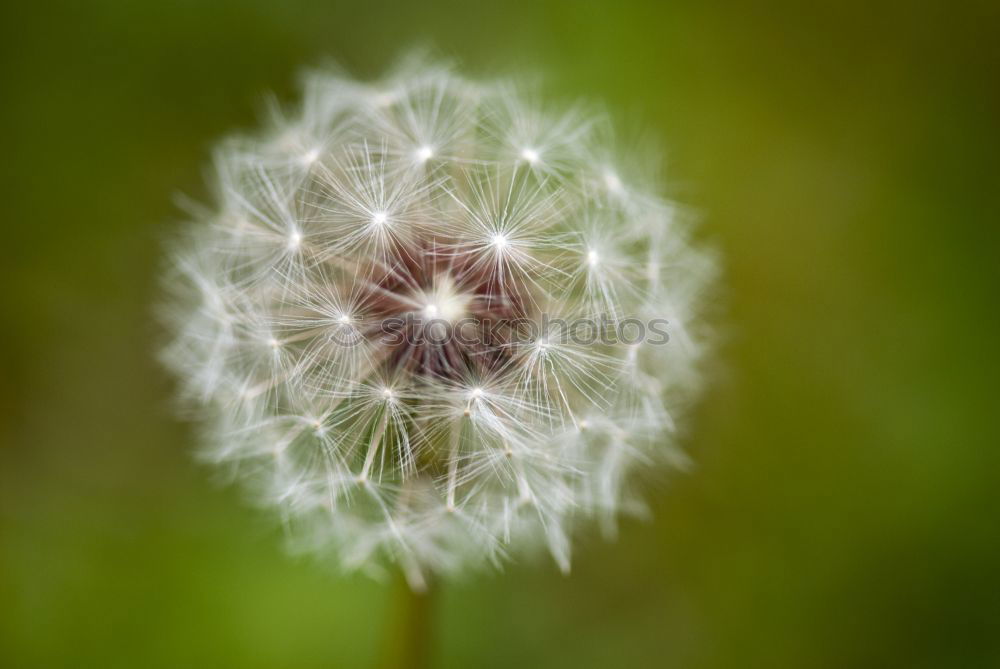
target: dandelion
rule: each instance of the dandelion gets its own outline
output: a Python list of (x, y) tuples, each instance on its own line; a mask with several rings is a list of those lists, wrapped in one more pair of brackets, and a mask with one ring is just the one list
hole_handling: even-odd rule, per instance
[[(214, 156), (215, 203), (197, 214), (177, 246), (167, 276), (166, 321), (173, 335), (162, 356), (205, 427), (205, 458), (230, 466), (259, 502), (280, 510), (299, 546), (334, 555), (345, 568), (373, 571), (397, 563), (417, 590), (432, 576), (500, 561), (533, 546), (545, 546), (563, 571), (570, 568), (572, 533), (590, 519), (612, 530), (617, 514), (642, 508), (634, 486), (634, 471), (681, 461), (674, 432), (675, 419), (699, 391), (706, 336), (700, 316), (714, 267), (710, 255), (692, 244), (676, 206), (656, 195), (656, 184), (633, 156), (614, 153), (604, 119), (575, 109), (565, 113), (542, 108), (522, 89), (505, 83), (469, 81), (443, 66), (418, 61), (368, 85), (328, 71), (308, 75), (303, 103), (257, 136), (224, 142)], [(676, 340), (625, 342), (605, 337), (579, 337), (579, 323), (599, 324), (601, 334), (628, 319), (664, 319)]]

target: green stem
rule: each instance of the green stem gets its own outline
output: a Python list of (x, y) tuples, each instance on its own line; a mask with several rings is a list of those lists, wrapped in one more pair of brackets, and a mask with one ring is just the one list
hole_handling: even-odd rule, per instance
[(385, 669), (427, 669), (430, 665), (429, 658), (430, 654), (432, 625), (431, 616), (431, 595), (430, 588), (422, 592), (415, 592), (400, 572), (394, 580), (385, 639), (381, 654), (383, 660), (379, 666)]

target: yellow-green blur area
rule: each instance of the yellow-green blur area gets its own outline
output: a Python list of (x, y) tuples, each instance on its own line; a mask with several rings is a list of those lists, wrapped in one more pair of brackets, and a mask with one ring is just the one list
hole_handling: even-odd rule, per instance
[(996, 2), (532, 2), (120, 2), (4, 3), (0, 18), (0, 667), (186, 667), (293, 668), (370, 666), (378, 657), (393, 588), (285, 553), (276, 523), (192, 460), (194, 429), (173, 419), (171, 382), (153, 360), (160, 333), (152, 316), (161, 246), (182, 219), (174, 195), (206, 196), (202, 176), (213, 141), (231, 130), (256, 126), (265, 91), (293, 102), (300, 68), (332, 58), (362, 76), (374, 76), (408, 47), (428, 45), (475, 73), (543, 73), (551, 99), (604, 101), (628, 126), (649, 128), (666, 150), (666, 192), (701, 213), (701, 237), (720, 248), (725, 264), (721, 348), (713, 388), (689, 421), (683, 441), (697, 466), (648, 484), (652, 520), (623, 522), (616, 543), (587, 532), (577, 538), (572, 574), (565, 578), (548, 561), (528, 562), (442, 586), (433, 603), (433, 660), (436, 667), (791, 667), (1000, 667), (1000, 447), (997, 375), (1000, 195), (1000, 13)]

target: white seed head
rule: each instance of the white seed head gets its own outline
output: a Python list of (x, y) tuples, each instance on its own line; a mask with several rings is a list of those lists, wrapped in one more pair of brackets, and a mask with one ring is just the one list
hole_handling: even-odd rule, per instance
[[(216, 201), (189, 225), (164, 282), (170, 294), (163, 312), (173, 338), (162, 355), (206, 427), (206, 456), (232, 465), (258, 500), (282, 511), (301, 546), (337, 555), (346, 568), (367, 568), (396, 561), (418, 588), (427, 576), (498, 560), (534, 544), (546, 546), (562, 569), (569, 569), (571, 531), (590, 518), (612, 524), (617, 514), (642, 508), (630, 485), (636, 468), (682, 461), (672, 432), (676, 414), (698, 394), (707, 334), (700, 317), (715, 270), (711, 255), (692, 245), (675, 206), (659, 197), (643, 160), (614, 153), (604, 119), (544, 110), (516, 86), (467, 81), (444, 66), (413, 61), (372, 86), (322, 71), (308, 77), (304, 103), (258, 136), (225, 142), (215, 154)], [(666, 342), (653, 336), (637, 343), (580, 335), (580, 322), (603, 332), (627, 319), (665, 319)]]

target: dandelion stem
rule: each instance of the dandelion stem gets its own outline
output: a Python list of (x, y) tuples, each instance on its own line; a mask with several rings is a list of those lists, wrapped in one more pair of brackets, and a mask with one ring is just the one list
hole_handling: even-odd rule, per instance
[(432, 629), (431, 610), (431, 591), (430, 586), (421, 591), (414, 590), (399, 569), (393, 584), (385, 638), (382, 649), (382, 661), (379, 666), (385, 669), (426, 669), (430, 666), (431, 636)]

